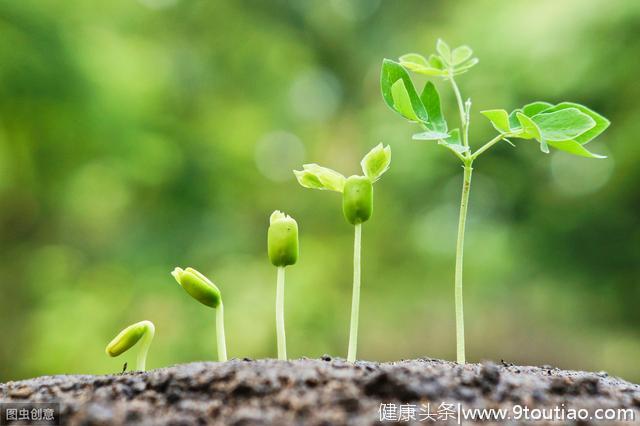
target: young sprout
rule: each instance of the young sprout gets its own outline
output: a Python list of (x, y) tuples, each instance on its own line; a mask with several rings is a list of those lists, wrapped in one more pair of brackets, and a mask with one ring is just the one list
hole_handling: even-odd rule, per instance
[(354, 260), (353, 287), (349, 342), (347, 359), (351, 362), (356, 361), (361, 274), (361, 226), (371, 217), (373, 210), (373, 184), (388, 170), (391, 159), (391, 147), (379, 144), (366, 154), (361, 162), (361, 166), (364, 176), (355, 175), (348, 178), (333, 170), (314, 164), (303, 165), (303, 171), (293, 171), (302, 187), (324, 190), (329, 190), (342, 193), (342, 206), (344, 218), (355, 227), (354, 246)]
[[(480, 111), (492, 124), (498, 135), (473, 151), (469, 139), (471, 99), (464, 101), (455, 78), (467, 72), (479, 62), (467, 45), (451, 49), (443, 40), (438, 40), (435, 53), (427, 57), (414, 53), (403, 55), (398, 62), (387, 59), (383, 61), (381, 77), (381, 89), (383, 98), (387, 106), (406, 119), (421, 126), (423, 131), (412, 136), (414, 140), (435, 141), (449, 150), (462, 162), (464, 171), (456, 250), (455, 281), (455, 295), (457, 362), (465, 363), (463, 304), (462, 287), (464, 239), (473, 163), (478, 157), (502, 140), (513, 145), (508, 138), (515, 138), (538, 141), (541, 152), (549, 153), (550, 148), (589, 158), (606, 158), (588, 151), (585, 145), (603, 132), (610, 124), (607, 119), (583, 105), (567, 102), (554, 105), (547, 102), (534, 102), (509, 112), (503, 109)], [(432, 82), (427, 82), (419, 95), (407, 71), (423, 75), (441, 78), (450, 84), (457, 103), (460, 123), (460, 128), (449, 130), (441, 108), (438, 91)]]
[[(135, 345), (138, 341), (142, 340), (137, 358), (136, 370), (145, 372), (146, 368), (146, 362), (147, 354), (155, 333), (155, 329), (154, 324), (150, 321), (145, 320), (131, 325), (122, 330), (107, 346), (105, 350), (106, 354), (112, 357), (117, 357)], [(125, 367), (126, 370), (126, 362)]]
[(196, 270), (190, 267), (184, 269), (177, 267), (171, 273), (181, 287), (191, 296), (198, 301), (205, 305), (215, 309), (216, 313), (216, 331), (218, 358), (219, 361), (227, 361), (226, 342), (224, 328), (224, 310), (220, 291), (208, 278)]
[(284, 297), (285, 275), (285, 267), (296, 263), (299, 254), (298, 233), (298, 226), (295, 220), (282, 212), (275, 210), (270, 217), (270, 225), (268, 229), (268, 255), (272, 264), (277, 267), (276, 311), (276, 321), (277, 341), (278, 359), (287, 361), (285, 328), (284, 321)]

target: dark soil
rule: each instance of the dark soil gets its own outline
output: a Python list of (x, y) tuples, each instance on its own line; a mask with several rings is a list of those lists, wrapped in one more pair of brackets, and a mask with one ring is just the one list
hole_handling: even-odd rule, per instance
[[(319, 360), (305, 359), (288, 362), (269, 360), (234, 360), (224, 363), (193, 363), (154, 370), (149, 372), (102, 376), (77, 375), (40, 377), (28, 380), (0, 384), (0, 402), (59, 402), (64, 424), (118, 424), (183, 425), (200, 424), (229, 425), (362, 425), (379, 424), (380, 404), (394, 404), (398, 410), (403, 406), (409, 416), (415, 414), (415, 420), (398, 422), (392, 420), (386, 424), (426, 424), (432, 419), (426, 416), (428, 403), (430, 415), (442, 415), (442, 403), (461, 403), (463, 408), (510, 408), (517, 404), (534, 409), (560, 407), (567, 409), (586, 408), (592, 413), (599, 408), (631, 408), (637, 421), (620, 424), (640, 424), (640, 386), (609, 376), (606, 372), (594, 373), (561, 370), (551, 367), (526, 367), (492, 363), (459, 365), (448, 361), (424, 359), (388, 363), (360, 362), (353, 364), (326, 356)], [(394, 419), (400, 414), (393, 410), (394, 405), (386, 405), (389, 418)], [(458, 418), (448, 415), (447, 422), (455, 424)], [(574, 424), (566, 419), (559, 424)], [(511, 424), (524, 423), (512, 420)]]

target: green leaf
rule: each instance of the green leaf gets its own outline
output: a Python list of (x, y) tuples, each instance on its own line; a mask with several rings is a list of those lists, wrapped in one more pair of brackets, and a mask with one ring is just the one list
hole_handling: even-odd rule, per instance
[(460, 130), (457, 128), (452, 130), (448, 133), (448, 137), (445, 141), (446, 143), (451, 144), (461, 144), (461, 139)]
[(401, 56), (399, 59), (400, 65), (407, 66), (404, 64), (412, 64), (416, 66), (429, 67), (430, 65), (426, 58), (420, 54), (414, 53), (409, 53)]
[(542, 139), (542, 136), (538, 127), (534, 121), (523, 113), (521, 112), (517, 112), (516, 115), (520, 125), (522, 133), (517, 136), (526, 139)]
[(574, 155), (581, 156), (589, 158), (601, 159), (608, 158), (605, 156), (593, 153), (589, 151), (580, 143), (574, 140), (567, 140), (565, 141), (548, 141), (549, 145), (557, 149)]
[(435, 86), (432, 82), (427, 82), (424, 87), (421, 96), (421, 100), (426, 109), (429, 120), (428, 127), (432, 130), (439, 132), (446, 133), (447, 131), (447, 124), (442, 112), (440, 98), (439, 94)]
[(553, 106), (552, 104), (541, 101), (537, 101), (539, 102), (534, 102), (526, 105), (522, 108), (522, 112), (529, 117), (532, 117), (541, 112)]
[(546, 140), (542, 135), (539, 128), (533, 120), (521, 112), (517, 112), (516, 116), (520, 124), (522, 129), (522, 133), (518, 134), (517, 137), (528, 139), (537, 139), (540, 143), (540, 147), (541, 151), (545, 153), (549, 153), (548, 145)]
[(220, 291), (208, 278), (198, 271), (190, 267), (183, 270), (182, 268), (176, 267), (172, 273), (171, 273), (182, 288), (191, 296), (203, 304), (213, 308), (217, 308), (222, 303)]
[(386, 58), (383, 62), (381, 74), (381, 89), (383, 98), (388, 107), (398, 112), (394, 98), (392, 87), (397, 81), (402, 81), (406, 92), (410, 101), (411, 109), (420, 121), (425, 123), (428, 122), (428, 116), (425, 108), (421, 101), (407, 72), (401, 65)]
[(155, 330), (154, 324), (146, 320), (131, 325), (122, 330), (107, 346), (105, 351), (109, 356), (114, 357), (118, 356), (125, 352), (132, 347), (147, 333), (153, 334)]
[(391, 91), (395, 109), (402, 115), (406, 118), (413, 121), (419, 121), (419, 120), (413, 108), (409, 94), (402, 80), (398, 80), (391, 86)]
[(303, 170), (300, 171), (294, 170), (294, 173), (301, 186), (312, 189), (329, 190), (339, 192), (343, 191), (345, 181), (345, 177), (340, 173), (328, 168), (320, 166), (314, 163), (315, 164), (307, 164), (303, 165)]
[(294, 169), (294, 173), (300, 185), (306, 188), (315, 189), (326, 189), (322, 183), (317, 176), (313, 173), (306, 170), (298, 171)]
[[(437, 56), (437, 62), (434, 58), (434, 55), (431, 56), (429, 61), (421, 55), (414, 53), (410, 53), (400, 57), (399, 62), (401, 66), (411, 71), (421, 74), (433, 76), (440, 76), (447, 75), (447, 71), (445, 70), (441, 60)], [(433, 63), (431, 62), (433, 58)]]
[(451, 64), (453, 65), (457, 65), (462, 63), (471, 57), (473, 53), (471, 47), (464, 45), (459, 47), (455, 48), (451, 54), (452, 59)]
[(480, 113), (489, 119), (496, 130), (502, 133), (506, 133), (510, 132), (509, 115), (506, 110), (502, 109), (496, 109), (492, 110), (488, 110), (482, 111)]
[(590, 116), (581, 112), (575, 108), (569, 108), (551, 112), (546, 112), (535, 115), (532, 119), (537, 125), (540, 130), (543, 137), (548, 140), (559, 141), (574, 139), (588, 130), (594, 127), (596, 123)]
[(473, 58), (468, 61), (462, 64), (455, 67), (454, 70), (454, 75), (459, 75), (464, 73), (474, 66), (479, 63), (479, 59), (477, 58)]
[(517, 115), (518, 113), (522, 113), (522, 109), (516, 109), (509, 114), (509, 125), (511, 130), (517, 130), (521, 129), (521, 125), (519, 120), (518, 119)]
[(449, 138), (450, 135), (447, 133), (437, 131), (433, 131), (429, 130), (430, 131), (427, 131), (415, 134), (412, 137), (413, 140), (436, 140), (445, 139)]
[(568, 102), (563, 102), (545, 111), (545, 113), (557, 111), (565, 109), (574, 108), (578, 109), (581, 112), (589, 116), (594, 120), (595, 124), (592, 128), (573, 139), (580, 144), (586, 144), (605, 131), (610, 126), (610, 121), (604, 117), (585, 106), (576, 103)]
[(380, 143), (364, 156), (361, 162), (361, 167), (365, 176), (369, 178), (373, 184), (375, 182), (389, 169), (391, 158), (391, 150), (389, 146), (384, 147), (382, 143)]
[(445, 63), (451, 64), (452, 60), (451, 55), (451, 51), (449, 47), (442, 39), (438, 39), (436, 45), (436, 49), (437, 51), (440, 55)]
[(431, 54), (428, 61), (430, 66), (437, 69), (441, 70), (445, 70), (445, 66), (440, 56), (433, 54)]

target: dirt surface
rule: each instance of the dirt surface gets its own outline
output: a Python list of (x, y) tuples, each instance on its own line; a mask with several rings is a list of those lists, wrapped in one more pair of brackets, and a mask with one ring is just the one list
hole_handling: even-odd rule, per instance
[[(51, 376), (0, 384), (0, 402), (59, 402), (63, 424), (99, 425), (106, 424), (190, 425), (195, 424), (236, 425), (363, 425), (380, 424), (381, 403), (387, 420), (381, 424), (426, 424), (433, 420), (457, 425), (457, 409), (488, 408), (507, 408), (513, 417), (515, 405), (548, 410), (540, 414), (549, 416), (556, 405), (566, 410), (584, 408), (593, 416), (596, 409), (632, 409), (636, 420), (629, 422), (571, 422), (567, 416), (560, 424), (640, 424), (640, 386), (609, 376), (606, 372), (594, 373), (561, 370), (550, 367), (528, 367), (489, 363), (460, 365), (451, 362), (429, 359), (410, 360), (391, 363), (358, 362), (353, 364), (326, 356), (321, 359), (305, 359), (287, 362), (271, 360), (234, 360), (224, 363), (193, 363), (154, 370), (149, 372), (102, 376), (77, 375)], [(443, 402), (450, 405), (456, 415), (450, 414)], [(510, 424), (524, 423), (511, 419)]]

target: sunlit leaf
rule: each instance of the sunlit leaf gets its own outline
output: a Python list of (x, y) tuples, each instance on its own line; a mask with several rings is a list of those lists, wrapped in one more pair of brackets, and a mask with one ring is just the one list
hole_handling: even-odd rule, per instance
[(539, 113), (552, 107), (552, 104), (541, 101), (537, 101), (539, 102), (534, 102), (526, 105), (522, 108), (522, 112), (529, 117), (532, 117)]
[(413, 121), (419, 121), (419, 120), (414, 110), (407, 90), (404, 84), (403, 80), (398, 80), (391, 86), (391, 91), (395, 109), (399, 112), (406, 118)]
[(548, 140), (559, 141), (574, 139), (588, 130), (594, 127), (596, 123), (590, 116), (581, 112), (575, 108), (568, 108), (556, 111), (540, 113), (531, 118), (536, 124), (540, 130), (542, 137)]
[(364, 156), (361, 162), (361, 167), (365, 176), (367, 176), (372, 182), (376, 182), (389, 168), (391, 159), (391, 148), (388, 146), (384, 147), (382, 143), (380, 143)]
[(568, 102), (563, 102), (546, 110), (545, 113), (557, 111), (570, 108), (575, 108), (594, 119), (595, 125), (590, 129), (574, 139), (577, 143), (585, 144), (592, 140), (606, 130), (610, 124), (609, 120), (585, 106), (576, 103)]
[(580, 143), (574, 140), (568, 140), (566, 141), (548, 141), (548, 144), (554, 148), (574, 155), (581, 156), (589, 158), (601, 159), (608, 158), (605, 156), (593, 153), (589, 151)]
[(407, 72), (401, 65), (386, 58), (383, 62), (381, 74), (381, 89), (383, 98), (388, 107), (399, 113), (396, 107), (392, 87), (397, 81), (402, 81), (407, 94), (409, 98), (412, 110), (419, 120), (423, 122), (428, 122), (428, 116), (425, 108), (421, 101)]
[(517, 112), (516, 116), (520, 124), (522, 129), (521, 133), (516, 136), (526, 139), (537, 139), (540, 143), (540, 147), (541, 151), (545, 153), (549, 153), (548, 145), (546, 139), (542, 135), (539, 128), (533, 120), (521, 112)]
[(315, 189), (325, 189), (338, 192), (342, 192), (343, 190), (346, 178), (340, 173), (329, 168), (318, 165), (318, 164), (313, 163), (303, 165), (303, 169), (307, 172), (312, 173), (322, 185), (322, 188), (312, 188)]
[(451, 54), (451, 64), (456, 65), (460, 64), (470, 58), (473, 53), (471, 47), (464, 45), (459, 47), (455, 48)]
[(436, 45), (436, 49), (444, 61), (445, 62), (450, 64), (451, 62), (451, 51), (449, 47), (442, 39), (438, 39)]
[(495, 109), (493, 110), (489, 110), (481, 111), (480, 113), (489, 119), (494, 127), (501, 133), (506, 133), (510, 131), (509, 120), (509, 115), (507, 111), (503, 109)]

